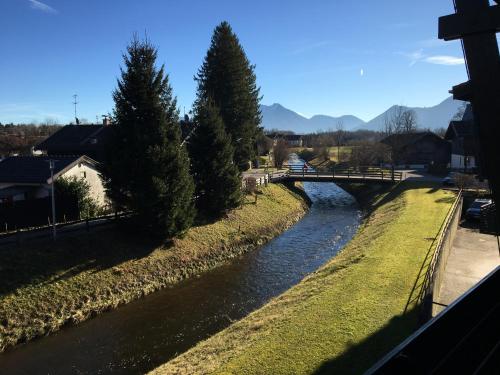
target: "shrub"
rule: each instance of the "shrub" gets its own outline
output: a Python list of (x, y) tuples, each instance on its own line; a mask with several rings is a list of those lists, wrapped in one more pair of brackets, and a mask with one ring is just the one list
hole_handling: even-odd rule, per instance
[(55, 180), (55, 196), (58, 202), (62, 202), (65, 206), (76, 204), (79, 216), (84, 219), (94, 217), (102, 213), (103, 209), (91, 195), (90, 192), (90, 186), (84, 179), (79, 179), (75, 176), (67, 178), (62, 177)]
[(246, 177), (244, 180), (244, 188), (246, 193), (249, 194), (253, 194), (256, 192), (257, 188), (257, 181), (255, 177), (253, 177), (249, 176), (251, 177)]
[(300, 158), (305, 161), (308, 162), (316, 157), (316, 155), (314, 152), (314, 151), (308, 149), (304, 149), (300, 151), (297, 154), (299, 157)]

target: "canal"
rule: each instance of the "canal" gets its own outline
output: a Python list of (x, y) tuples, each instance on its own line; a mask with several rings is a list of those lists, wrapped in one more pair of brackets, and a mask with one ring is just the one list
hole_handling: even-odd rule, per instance
[(226, 327), (236, 320), (240, 319), (297, 283), (306, 275), (314, 271), (332, 257), (350, 240), (357, 230), (361, 219), (361, 213), (354, 198), (332, 183), (304, 183), (304, 188), (314, 204), (302, 220), (285, 232), (257, 250), (245, 254), (230, 263), (121, 307), (78, 325), (66, 328), (52, 335), (18, 347), (0, 355), (0, 374), (141, 374), (158, 366)]

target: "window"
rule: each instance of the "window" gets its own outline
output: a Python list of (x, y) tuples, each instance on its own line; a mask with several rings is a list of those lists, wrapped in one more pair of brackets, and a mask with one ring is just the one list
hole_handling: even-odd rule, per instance
[(85, 179), (86, 177), (86, 171), (81, 171), (80, 176), (81, 174), (81, 178)]

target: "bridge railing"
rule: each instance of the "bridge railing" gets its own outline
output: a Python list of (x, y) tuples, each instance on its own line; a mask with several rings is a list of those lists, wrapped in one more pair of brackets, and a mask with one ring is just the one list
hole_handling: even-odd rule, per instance
[(288, 172), (288, 176), (300, 176), (305, 177), (309, 176), (314, 177), (332, 177), (333, 179), (337, 178), (370, 179), (393, 181), (402, 181), (405, 177), (405, 173), (400, 171), (393, 171), (389, 169), (373, 168), (374, 167), (357, 169), (351, 168), (335, 168), (330, 171), (321, 171), (301, 168), (299, 167), (291, 167)]

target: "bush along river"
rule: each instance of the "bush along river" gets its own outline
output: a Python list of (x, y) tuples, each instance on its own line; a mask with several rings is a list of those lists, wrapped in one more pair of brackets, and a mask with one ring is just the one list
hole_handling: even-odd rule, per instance
[[(361, 220), (361, 212), (354, 198), (333, 183), (304, 183), (304, 188), (313, 204), (302, 220), (285, 232), (257, 250), (247, 253), (227, 264), (123, 306), (76, 326), (66, 328), (54, 334), (10, 350), (0, 355), (0, 373), (11, 374), (89, 374), (120, 373), (127, 374), (144, 373), (162, 364), (255, 310), (271, 299), (298, 283), (305, 275), (314, 271), (337, 253), (355, 234)], [(300, 168), (303, 163), (297, 159), (291, 159)]]

